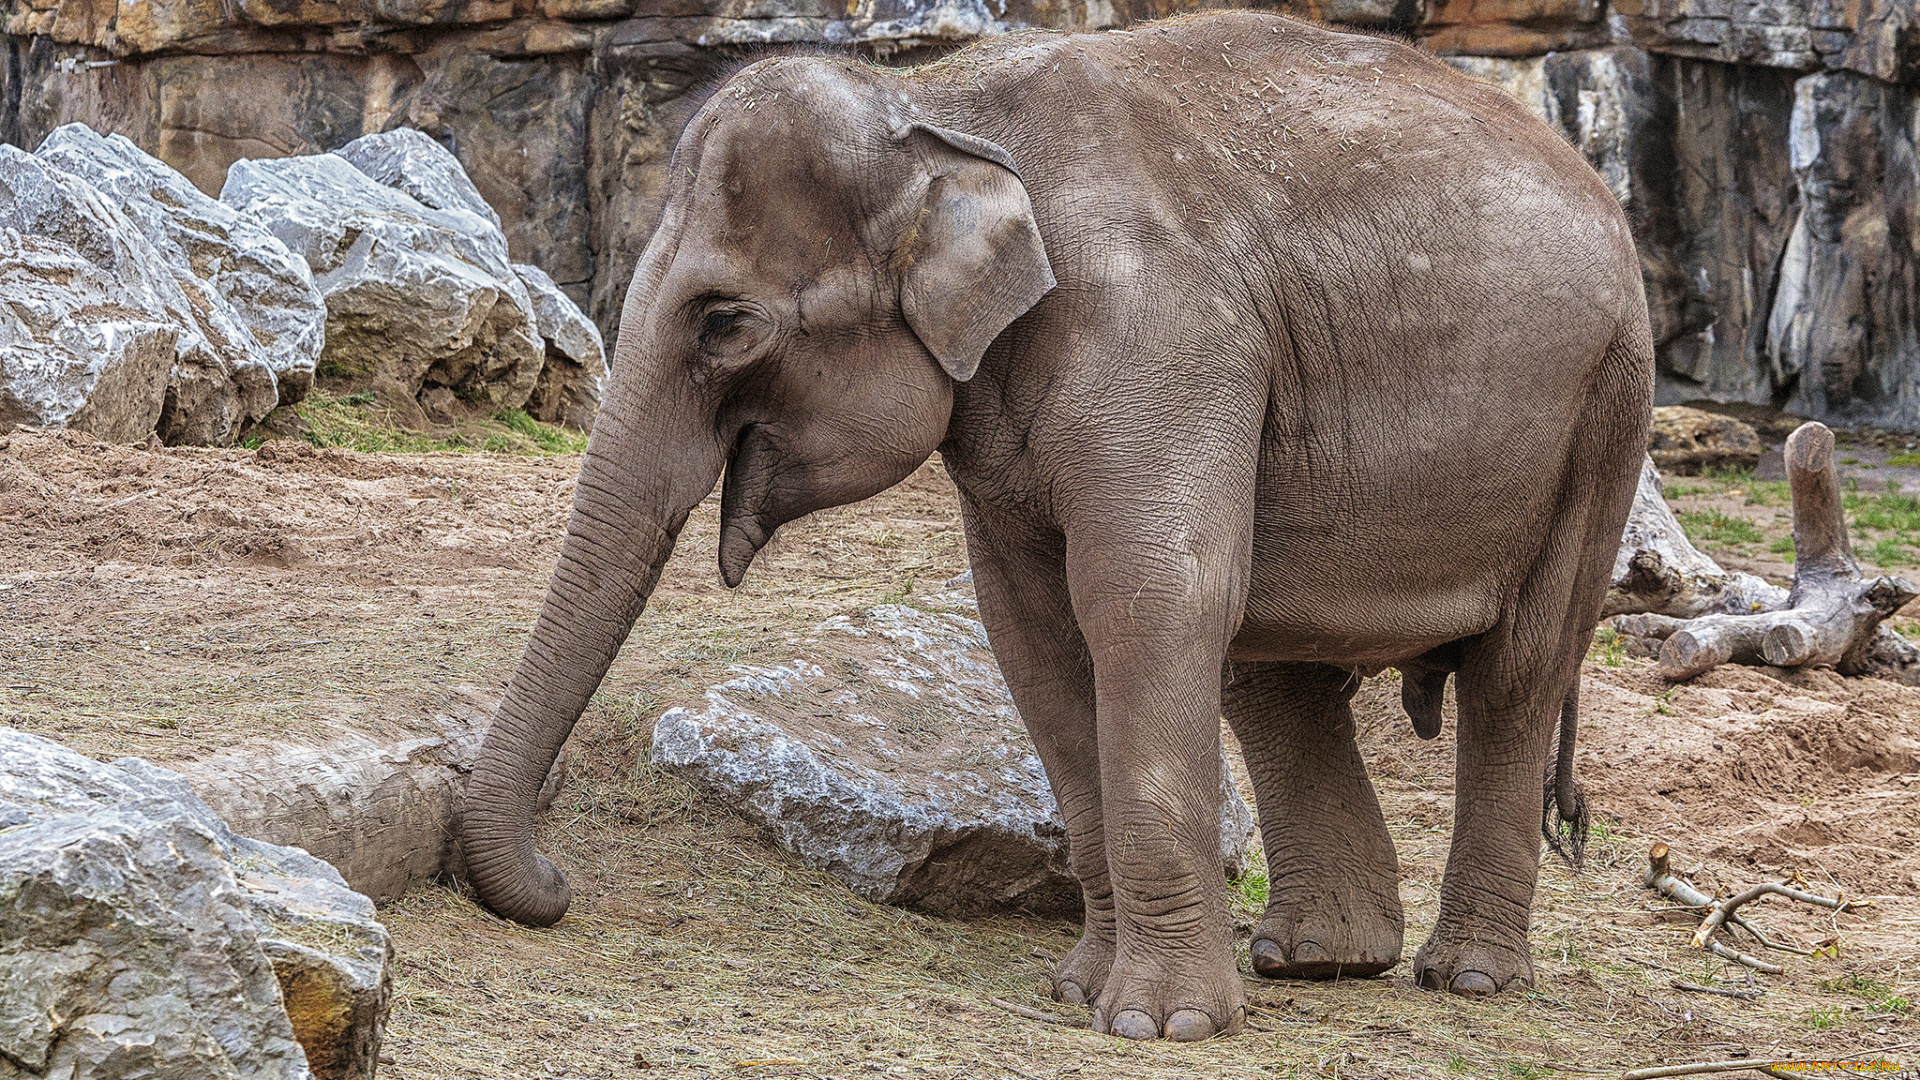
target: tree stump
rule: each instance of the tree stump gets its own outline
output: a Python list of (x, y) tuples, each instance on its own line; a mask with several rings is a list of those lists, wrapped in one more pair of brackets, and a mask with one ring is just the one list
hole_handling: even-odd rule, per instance
[(1636, 505), (1635, 516), (1645, 533), (1637, 540), (1631, 523), (1619, 567), (1608, 608), (1631, 611), (1634, 602), (1649, 601), (1642, 614), (1620, 615), (1613, 625), (1623, 634), (1662, 641), (1658, 668), (1665, 678), (1682, 681), (1728, 662), (1789, 667), (1830, 664), (1843, 674), (1883, 674), (1908, 682), (1920, 681), (1920, 650), (1880, 625), (1920, 592), (1901, 576), (1864, 579), (1852, 554), (1833, 454), (1834, 434), (1823, 424), (1808, 422), (1788, 437), (1785, 456), (1793, 503), (1796, 561), (1793, 588), (1784, 591), (1746, 575), (1712, 574), (1699, 564), (1720, 568), (1693, 549), (1673, 522), (1674, 537)]

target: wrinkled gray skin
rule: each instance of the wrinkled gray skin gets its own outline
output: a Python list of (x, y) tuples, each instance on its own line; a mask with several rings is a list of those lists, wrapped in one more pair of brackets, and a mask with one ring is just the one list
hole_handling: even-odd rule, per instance
[(1228, 12), (1095, 36), (1013, 34), (908, 72), (828, 58), (768, 59), (729, 81), (682, 134), (662, 221), (640, 262), (621, 322), (612, 386), (592, 434), (564, 547), (538, 622), (471, 781), (464, 845), (479, 895), (508, 918), (548, 925), (568, 907), (565, 878), (532, 848), (528, 829), (543, 776), (645, 603), (690, 511), (725, 473), (719, 570), (731, 586), (781, 523), (885, 490), (939, 450), (960, 491), (983, 620), (1062, 809), (1086, 903), (1085, 933), (1055, 974), (1059, 998), (1092, 1003), (1098, 1031), (1188, 1040), (1240, 1029), (1244, 1016), (1215, 832), (1219, 716), (1233, 724), (1257, 789), (1272, 901), (1252, 945), (1255, 971), (1276, 977), (1377, 974), (1400, 960), (1403, 930), (1394, 851), (1356, 746), (1348, 702), (1361, 673), (1396, 664), (1417, 678), (1407, 703), (1430, 728), (1446, 673), (1458, 672), (1456, 824), (1436, 928), (1413, 962), (1419, 985), (1475, 996), (1531, 982), (1527, 935), (1539, 845), (1537, 812), (1555, 717), (1576, 680), (1631, 498), (1648, 425), (1652, 351), (1639, 270), (1624, 215), (1578, 154), (1501, 93), (1398, 44), (1252, 13)]

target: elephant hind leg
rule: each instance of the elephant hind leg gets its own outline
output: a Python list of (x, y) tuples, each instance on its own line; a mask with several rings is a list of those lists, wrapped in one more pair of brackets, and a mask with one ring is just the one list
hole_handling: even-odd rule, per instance
[[(1583, 427), (1567, 453), (1559, 502), (1544, 530), (1545, 543), (1518, 591), (1506, 621), (1466, 646), (1456, 685), (1458, 712), (1454, 831), (1434, 930), (1413, 961), (1416, 985), (1474, 997), (1532, 984), (1534, 974), (1527, 940), (1540, 851), (1540, 833), (1535, 823), (1545, 773), (1554, 807), (1578, 820), (1584, 815), (1570, 769), (1579, 667), (1599, 614), (1645, 446), (1646, 415), (1618, 404), (1645, 400), (1652, 350), (1642, 333), (1617, 342), (1604, 359), (1581, 414), (1596, 419)], [(1557, 719), (1564, 724), (1567, 771), (1545, 771)]]
[(1350, 672), (1320, 665), (1233, 662), (1228, 665), (1222, 695), (1224, 712), (1239, 742), (1253, 782), (1268, 867), (1269, 906), (1252, 939), (1252, 962), (1256, 974), (1273, 978), (1365, 977), (1382, 973), (1400, 962), (1404, 931), (1395, 851), (1357, 746), (1349, 701), (1359, 682)]

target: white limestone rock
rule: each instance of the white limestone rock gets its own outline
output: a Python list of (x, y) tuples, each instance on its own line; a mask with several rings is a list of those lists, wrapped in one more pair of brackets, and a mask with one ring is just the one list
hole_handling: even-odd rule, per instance
[(178, 327), (166, 315), (126, 306), (118, 280), (67, 244), (41, 236), (23, 235), (14, 228), (0, 228), (0, 434), (23, 426), (50, 428), (69, 426), (108, 441), (131, 442), (146, 439), (160, 419), (174, 358)]
[(442, 386), (467, 399), (502, 408), (522, 406), (533, 392), (546, 355), (529, 295), (509, 263), (504, 236), (487, 220), (466, 209), (433, 209), (398, 189), (378, 183), (337, 154), (324, 154), (268, 160), (239, 160), (229, 170), (220, 201), (257, 220), (307, 262), (327, 303), (328, 321), (320, 373), (375, 392), (415, 427), (426, 423), (416, 403), (423, 390)]
[(333, 151), (376, 182), (398, 189), (432, 209), (467, 211), (487, 220), (498, 230), (502, 224), (496, 211), (487, 203), (453, 153), (421, 131), (408, 127), (362, 136)]
[(271, 375), (256, 357), (234, 347), (231, 341), (210, 339), (193, 299), (182, 289), (171, 264), (118, 205), (82, 177), (11, 146), (0, 146), (0, 227), (61, 241), (115, 280), (120, 305), (175, 323), (175, 360), (158, 429), (166, 441), (209, 444), (233, 441), (262, 394), (272, 394)]
[[(951, 915), (1007, 906), (1077, 914), (1079, 889), (1069, 870), (1067, 839), (1038, 757), (1007, 692), (981, 624), (965, 615), (886, 605), (826, 621), (797, 644), (808, 656), (785, 666), (738, 668), (740, 675), (710, 689), (704, 710), (676, 708), (661, 716), (654, 730), (651, 759), (718, 794), (771, 831), (778, 846), (835, 875), (868, 899)], [(1221, 849), (1229, 873), (1240, 873), (1253, 827), (1252, 814), (1235, 790), (1222, 758)]]
[(324, 343), (326, 306), (305, 263), (258, 223), (199, 191), (187, 178), (122, 135), (103, 136), (78, 122), (55, 129), (41, 144), (34, 155), (81, 177), (114, 200), (172, 267), (178, 282), (193, 304), (205, 336), (229, 354), (243, 359), (242, 376), (248, 365), (265, 365), (272, 377), (243, 379), (244, 392), (256, 395), (243, 409), (254, 420), (276, 405), (298, 401), (307, 393)]
[(547, 357), (534, 393), (527, 402), (527, 411), (536, 418), (551, 423), (562, 423), (583, 431), (590, 430), (606, 388), (608, 369), (602, 338), (596, 326), (542, 269), (531, 265), (515, 264), (513, 268), (527, 288), (537, 316), (537, 328), (546, 344)]
[(367, 899), (350, 891), (331, 868), (303, 852), (237, 837), (193, 793), (181, 777), (133, 758), (103, 765), (44, 739), (0, 727), (0, 924), (0, 1068), (7, 1076), (103, 1080), (293, 1080), (373, 1077), (388, 1004), (390, 944)]

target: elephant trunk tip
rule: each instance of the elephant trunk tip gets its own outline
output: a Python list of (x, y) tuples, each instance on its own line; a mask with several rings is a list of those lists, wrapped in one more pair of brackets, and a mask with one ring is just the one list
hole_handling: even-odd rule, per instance
[(532, 851), (530, 843), (523, 841), (502, 853), (474, 850), (470, 840), (467, 855), (469, 874), (481, 902), (497, 915), (525, 926), (545, 928), (556, 923), (567, 913), (571, 900), (571, 892), (565, 873), (545, 857)]

